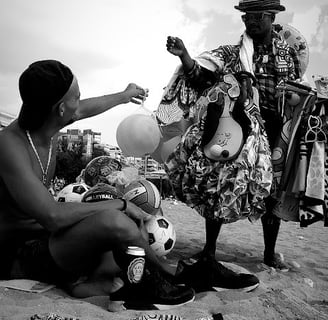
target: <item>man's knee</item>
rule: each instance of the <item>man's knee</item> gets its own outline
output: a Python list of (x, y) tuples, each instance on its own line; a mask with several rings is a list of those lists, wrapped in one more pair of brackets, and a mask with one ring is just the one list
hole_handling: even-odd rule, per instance
[(141, 235), (139, 230), (135, 222), (120, 211), (116, 214), (109, 215), (108, 212), (98, 213), (96, 218), (97, 222), (97, 228), (93, 231), (105, 238), (111, 238), (119, 243), (129, 243), (134, 241), (134, 239), (138, 239)]

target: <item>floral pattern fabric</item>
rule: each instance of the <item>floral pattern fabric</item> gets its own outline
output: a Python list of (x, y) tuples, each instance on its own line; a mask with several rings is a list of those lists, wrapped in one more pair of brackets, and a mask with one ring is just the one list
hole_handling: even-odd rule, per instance
[(208, 219), (222, 219), (226, 223), (234, 222), (240, 219), (248, 218), (252, 221), (257, 220), (265, 211), (264, 198), (268, 196), (271, 188), (272, 176), (271, 153), (265, 133), (258, 120), (259, 110), (256, 105), (252, 105), (245, 112), (251, 123), (251, 130), (237, 158), (225, 162), (213, 161), (205, 156), (201, 142), (203, 134), (203, 123), (206, 113), (203, 114), (203, 119), (189, 127), (178, 146), (165, 163), (165, 168), (178, 198), (189, 206), (197, 210), (199, 214)]
[[(190, 74), (186, 75), (179, 68), (166, 89), (161, 102), (156, 112), (159, 123), (164, 126), (179, 122), (183, 118), (194, 123), (184, 135), (181, 142), (167, 159), (165, 167), (178, 198), (197, 210), (205, 218), (216, 219), (221, 218), (228, 223), (244, 218), (255, 220), (265, 213), (264, 197), (269, 196), (272, 180), (272, 174), (271, 153), (266, 130), (268, 130), (268, 120), (264, 130), (258, 102), (245, 112), (251, 123), (251, 131), (246, 139), (241, 151), (236, 159), (225, 162), (216, 162), (207, 158), (204, 154), (202, 144), (202, 138), (203, 132), (202, 121), (206, 115), (206, 110), (200, 102), (208, 90), (214, 86), (220, 75), (239, 72), (243, 70), (240, 58), (242, 39), (238, 45), (229, 45), (205, 52), (197, 58), (195, 66)], [(279, 80), (293, 79), (297, 77), (298, 65), (293, 51), (274, 32), (273, 36), (272, 49), (266, 68), (270, 68), (274, 77), (264, 77), (258, 80), (257, 87), (262, 109), (270, 104), (262, 105), (263, 98), (269, 96), (268, 91), (274, 91)], [(277, 123), (269, 116), (270, 124), (278, 131)], [(275, 103), (275, 113), (280, 114), (278, 107)], [(275, 139), (277, 135), (270, 132)]]

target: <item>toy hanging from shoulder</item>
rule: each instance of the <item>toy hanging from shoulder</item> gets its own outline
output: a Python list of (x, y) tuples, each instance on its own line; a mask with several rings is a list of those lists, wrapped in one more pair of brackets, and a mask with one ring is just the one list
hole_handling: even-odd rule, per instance
[(252, 82), (255, 82), (255, 78), (250, 73), (242, 71), (234, 75), (230, 74), (223, 75), (223, 81), (220, 81), (208, 91), (206, 96), (208, 101), (207, 109), (207, 113), (204, 125), (204, 131), (202, 139), (202, 145), (204, 149), (204, 154), (210, 159), (217, 161), (227, 161), (237, 157), (249, 132), (250, 121), (245, 115), (244, 110), (246, 106), (254, 103), (253, 96)]

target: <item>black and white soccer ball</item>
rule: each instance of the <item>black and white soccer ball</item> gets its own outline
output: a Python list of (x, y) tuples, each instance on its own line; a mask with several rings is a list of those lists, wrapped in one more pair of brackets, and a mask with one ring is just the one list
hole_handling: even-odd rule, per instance
[(74, 183), (66, 185), (63, 189), (59, 191), (55, 199), (59, 202), (81, 202), (84, 194), (89, 190), (89, 186), (84, 183), (80, 182), (81, 183)]
[(148, 233), (149, 237), (149, 243), (151, 247), (157, 256), (160, 257), (167, 255), (173, 248), (175, 244), (176, 240), (176, 233), (175, 229), (173, 225), (166, 217), (159, 215), (155, 215), (149, 220), (145, 223), (145, 227)]

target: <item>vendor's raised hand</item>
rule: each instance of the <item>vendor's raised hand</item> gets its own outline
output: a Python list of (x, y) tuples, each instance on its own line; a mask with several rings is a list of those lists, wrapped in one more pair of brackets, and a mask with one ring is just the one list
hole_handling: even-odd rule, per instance
[(174, 55), (179, 57), (183, 66), (184, 71), (187, 72), (191, 72), (189, 71), (193, 69), (195, 63), (193, 59), (190, 56), (182, 40), (176, 37), (168, 36), (166, 45), (168, 52), (169, 52)]
[(148, 89), (144, 89), (141, 87), (133, 83), (130, 83), (124, 91), (124, 93), (126, 97), (126, 103), (131, 102), (136, 104), (140, 104), (145, 100), (148, 95)]
[(181, 57), (186, 54), (187, 51), (183, 42), (180, 38), (169, 36), (168, 36), (166, 45), (167, 51), (176, 56)]

